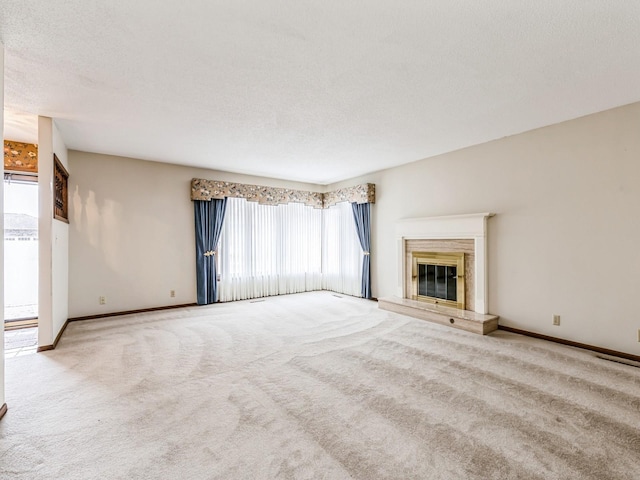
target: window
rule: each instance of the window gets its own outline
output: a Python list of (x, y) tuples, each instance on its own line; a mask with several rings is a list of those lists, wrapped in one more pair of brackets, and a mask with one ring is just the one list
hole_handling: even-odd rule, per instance
[(219, 246), (219, 271), (220, 278), (218, 294), (221, 302), (324, 289), (359, 297), (361, 293), (362, 265), (362, 252), (356, 231), (351, 203), (343, 202), (324, 210), (294, 203), (275, 206), (265, 205), (236, 198), (228, 198), (224, 223)]
[(323, 210), (323, 289), (360, 297), (361, 293), (362, 269), (362, 261), (363, 255), (356, 231), (352, 207), (349, 202), (343, 202)]
[(296, 203), (275, 206), (265, 205), (236, 198), (228, 198), (226, 211), (219, 249), (219, 270), (220, 274), (219, 293), (220, 301), (236, 300), (322, 289), (322, 210)]
[(35, 319), (38, 315), (38, 190), (37, 177), (25, 174), (5, 174), (4, 187), (4, 287), (5, 296), (4, 313), (5, 323), (14, 325), (19, 321), (27, 319)]

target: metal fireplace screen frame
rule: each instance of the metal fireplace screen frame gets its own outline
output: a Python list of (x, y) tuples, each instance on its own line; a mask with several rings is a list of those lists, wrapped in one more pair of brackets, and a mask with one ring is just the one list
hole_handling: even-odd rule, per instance
[[(440, 305), (463, 309), (465, 308), (465, 288), (464, 253), (424, 252), (412, 252), (412, 298), (418, 300)], [(456, 300), (450, 300), (433, 296), (423, 295), (419, 293), (419, 265), (431, 265), (439, 267), (456, 267)]]

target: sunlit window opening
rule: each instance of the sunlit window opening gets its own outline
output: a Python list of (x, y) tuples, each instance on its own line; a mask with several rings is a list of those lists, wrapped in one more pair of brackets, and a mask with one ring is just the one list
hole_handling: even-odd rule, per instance
[(4, 182), (4, 288), (5, 301), (4, 312), (5, 323), (37, 318), (38, 313), (38, 182), (17, 180), (6, 174)]

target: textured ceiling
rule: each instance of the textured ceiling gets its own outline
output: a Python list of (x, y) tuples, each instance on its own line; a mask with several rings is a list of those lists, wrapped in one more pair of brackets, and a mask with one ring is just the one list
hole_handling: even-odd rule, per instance
[(563, 0), (520, 1), (514, 0), (417, 0), (229, 1), (75, 0), (0, 0), (0, 38), (5, 45), (5, 109), (54, 117), (69, 148), (325, 184), (640, 100), (640, 0)]
[(26, 114), (13, 111), (4, 111), (4, 138), (10, 140), (27, 143), (38, 144), (38, 119), (37, 115)]

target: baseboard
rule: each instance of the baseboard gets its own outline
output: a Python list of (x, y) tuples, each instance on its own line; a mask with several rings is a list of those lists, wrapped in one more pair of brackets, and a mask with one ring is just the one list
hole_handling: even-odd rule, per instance
[(132, 310), (115, 312), (77, 317), (68, 318), (67, 322), (71, 322), (87, 320), (106, 318), (116, 316), (120, 316), (132, 314), (146, 313), (150, 312), (174, 309), (188, 307), (198, 306), (198, 303), (190, 303), (188, 304), (174, 305)]
[(3, 417), (7, 412), (8, 408), (6, 403), (1, 406), (3, 407), (0, 407), (0, 419), (4, 418)]
[(68, 319), (67, 319), (60, 330), (53, 343), (53, 349), (55, 349), (61, 337), (68, 325), (69, 321)]
[(549, 341), (565, 345), (588, 350), (607, 355), (631, 360), (636, 362), (640, 362), (640, 356), (617, 351), (612, 350), (605, 348), (581, 343), (537, 333), (501, 325), (499, 325), (497, 329)]
[(62, 336), (62, 335), (67, 327), (70, 320), (66, 320), (55, 339), (52, 345), (39, 346), (37, 349), (37, 353), (40, 353), (46, 351), (52, 350), (56, 348), (58, 343)]

